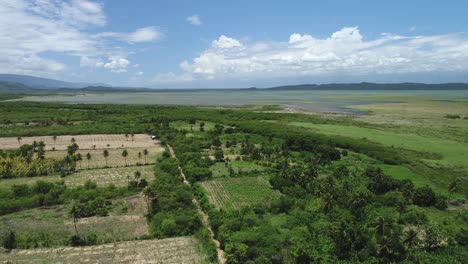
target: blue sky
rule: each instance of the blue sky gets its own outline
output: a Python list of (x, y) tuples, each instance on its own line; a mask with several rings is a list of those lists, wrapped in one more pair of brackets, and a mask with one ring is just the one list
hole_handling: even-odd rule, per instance
[(378, 82), (468, 82), (468, 21), (466, 1), (245, 1), (158, 1), (141, 0), (127, 1), (103, 0), (99, 1), (83, 0), (0, 0), (0, 72), (24, 74), (81, 82), (105, 83), (118, 86), (173, 87), (262, 87), (286, 84), (371, 81)]

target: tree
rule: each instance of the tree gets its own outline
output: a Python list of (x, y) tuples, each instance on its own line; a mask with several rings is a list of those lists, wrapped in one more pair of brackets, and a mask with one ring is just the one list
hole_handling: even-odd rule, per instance
[(86, 154), (87, 164), (88, 170), (89, 168), (89, 164), (92, 157), (92, 156), (89, 152)]
[(200, 127), (200, 131), (203, 132), (205, 131), (205, 123), (203, 122), (201, 122), (199, 126)]
[(145, 165), (147, 163), (146, 158), (147, 157), (149, 153), (147, 149), (145, 149), (144, 148), (143, 153), (145, 160)]
[(10, 250), (16, 248), (16, 235), (14, 231), (9, 231), (7, 235), (5, 237), (2, 244), (5, 249)]
[(54, 150), (56, 146), (57, 137), (55, 134), (53, 137), (54, 145)]
[(140, 152), (138, 152), (139, 163), (141, 164), (142, 153)]
[(74, 144), (76, 143), (76, 139), (75, 138), (71, 138), (71, 143)]
[(72, 203), (72, 205), (68, 213), (69, 215), (73, 220), (76, 236), (78, 236), (77, 226), (76, 224), (78, 220), (80, 211), (79, 208), (75, 202), (74, 200)]
[(407, 244), (408, 248), (409, 249), (410, 249), (417, 244), (419, 240), (418, 235), (417, 229), (413, 227), (409, 228), (404, 232), (404, 237), (403, 243)]
[(131, 140), (134, 141), (134, 135), (135, 137), (134, 133), (131, 133)]
[(108, 162), (107, 161), (109, 154), (108, 150), (107, 149), (103, 151), (103, 155), (105, 159), (106, 164), (106, 168), (108, 166)]
[(426, 186), (421, 188), (417, 188), (414, 192), (413, 197), (413, 203), (416, 205), (420, 206), (427, 207), (435, 205), (436, 201), (436, 197), (434, 192), (430, 187)]
[(449, 185), (448, 188), (449, 196), (448, 201), (450, 201), (451, 197), (454, 192), (457, 192), (458, 188), (457, 183), (456, 181), (452, 181)]
[(22, 137), (17, 137), (18, 145), (21, 146)]
[(78, 161), (80, 166), (80, 170), (82, 167), (81, 165), (82, 157), (81, 153), (77, 153), (76, 157), (76, 161)]
[(223, 161), (224, 157), (224, 154), (222, 149), (220, 148), (219, 148), (215, 150), (215, 152), (214, 156), (217, 162), (218, 161)]
[(123, 156), (125, 160), (125, 166), (127, 166), (127, 160), (128, 152), (125, 148), (125, 150), (123, 150), (122, 154), (122, 158)]
[(134, 176), (135, 180), (138, 181), (140, 180), (141, 176), (141, 172), (139, 171), (135, 171)]
[(37, 157), (38, 159), (43, 160), (45, 157), (45, 143), (42, 141), (41, 140), (38, 144), (37, 151)]
[(130, 134), (126, 133), (125, 136), (126, 141), (128, 141), (129, 135)]
[(67, 147), (67, 152), (69, 156), (73, 156), (79, 148), (79, 146), (75, 143), (73, 143)]

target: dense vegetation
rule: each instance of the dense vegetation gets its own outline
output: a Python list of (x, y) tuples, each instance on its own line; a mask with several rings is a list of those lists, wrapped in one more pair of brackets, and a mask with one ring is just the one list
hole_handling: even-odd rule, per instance
[[(288, 263), (365, 262), (369, 263), (412, 262), (433, 263), (440, 262), (463, 263), (467, 256), (467, 231), (462, 227), (468, 220), (466, 210), (447, 211), (447, 207), (457, 199), (435, 191), (429, 186), (418, 187), (409, 179), (397, 180), (379, 168), (385, 165), (397, 165), (422, 168), (432, 175), (440, 172), (420, 162), (420, 158), (434, 158), (434, 154), (387, 146), (366, 140), (339, 136), (328, 136), (309, 129), (285, 125), (293, 121), (316, 123), (344, 123), (350, 120), (331, 120), (309, 115), (273, 113), (243, 109), (217, 109), (173, 106), (75, 105), (30, 103), (1, 103), (0, 111), (3, 124), (10, 124), (0, 131), (0, 136), (16, 136), (101, 133), (147, 133), (157, 135), (161, 142), (173, 146), (177, 159), (166, 150), (155, 166), (155, 180), (146, 186), (137, 182), (133, 184), (136, 188), (99, 188), (92, 185), (71, 189), (61, 184), (38, 183), (33, 186), (15, 186), (1, 195), (2, 201), (1, 208), (4, 213), (51, 204), (71, 203), (74, 217), (105, 215), (109, 205), (105, 200), (142, 190), (148, 202), (148, 220), (151, 236), (160, 238), (196, 234), (201, 238), (214, 259), (214, 247), (192, 200), (194, 196), (203, 210), (209, 215), (209, 222), (226, 255), (228, 263)], [(263, 201), (234, 210), (218, 208), (211, 203), (209, 195), (199, 183), (219, 177), (253, 177), (259, 174), (268, 177), (272, 188), (281, 194), (267, 203)], [(456, 181), (458, 175), (449, 169), (445, 172), (451, 183), (445, 187), (450, 195), (467, 194), (462, 184)], [(233, 170), (236, 161), (265, 168), (261, 170)], [(21, 152), (2, 152), (2, 159), (22, 159)], [(227, 174), (220, 176), (212, 172), (220, 164), (226, 168)], [(14, 234), (7, 233), (3, 245), (11, 247)], [(350, 160), (350, 156), (360, 155), (373, 162)], [(184, 184), (179, 165), (185, 174), (190, 185)], [(76, 237), (72, 244), (80, 245), (84, 242)], [(32, 160), (40, 160), (35, 150)], [(37, 176), (42, 173), (36, 174), (7, 177)]]

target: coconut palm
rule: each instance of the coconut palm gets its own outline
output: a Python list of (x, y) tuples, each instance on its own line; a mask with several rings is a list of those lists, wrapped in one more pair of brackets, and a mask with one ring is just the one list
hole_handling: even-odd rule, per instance
[(128, 151), (127, 150), (123, 150), (122, 154), (122, 158), (123, 156), (125, 160), (125, 166), (127, 166), (127, 161)]
[(107, 161), (109, 154), (108, 150), (106, 148), (103, 152), (103, 155), (105, 159), (106, 167), (108, 166), (108, 162)]
[(80, 170), (82, 167), (82, 162), (81, 164), (82, 158), (82, 157), (81, 153), (77, 153), (76, 156), (76, 161), (78, 161), (80, 166)]
[(22, 137), (17, 137), (18, 145), (21, 146)]
[(56, 146), (57, 137), (55, 134), (53, 137), (54, 145), (54, 150)]
[(142, 153), (140, 152), (138, 152), (139, 163), (141, 164)]
[(131, 140), (134, 141), (134, 135), (135, 137), (134, 133), (131, 133)]
[(418, 233), (416, 229), (417, 228), (408, 228), (410, 229), (406, 230), (404, 234), (405, 238), (402, 242), (408, 245), (408, 249), (410, 249), (415, 245), (416, 245), (419, 239), (418, 237)]
[(75, 231), (77, 236), (78, 236), (77, 225), (76, 226), (79, 216), (79, 209), (75, 202), (73, 200), (72, 205), (68, 213), (69, 215), (73, 220)]
[(146, 158), (147, 157), (149, 153), (147, 149), (145, 149), (144, 148), (143, 153), (145, 160), (145, 165), (147, 163)]
[(86, 154), (87, 164), (88, 170), (89, 168), (89, 164), (92, 157), (92, 156), (89, 152)]
[(141, 172), (139, 171), (135, 171), (134, 176), (136, 181), (139, 181), (141, 177)]
[(124, 136), (125, 136), (126, 141), (128, 141), (129, 135), (127, 132)]

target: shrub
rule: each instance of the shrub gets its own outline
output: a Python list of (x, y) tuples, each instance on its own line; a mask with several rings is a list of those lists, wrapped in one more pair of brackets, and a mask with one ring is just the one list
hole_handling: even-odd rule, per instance
[(12, 249), (16, 248), (16, 235), (14, 231), (9, 231), (5, 237), (2, 244), (5, 249)]
[(413, 197), (413, 203), (418, 206), (427, 207), (435, 205), (436, 201), (436, 197), (434, 191), (429, 187), (427, 186), (415, 189)]

